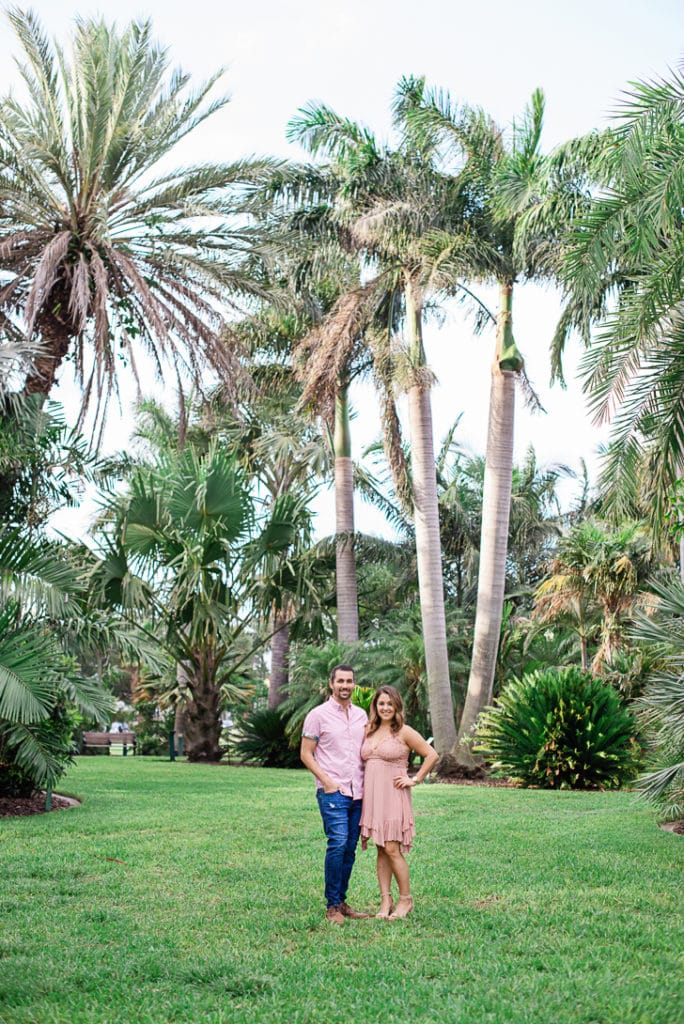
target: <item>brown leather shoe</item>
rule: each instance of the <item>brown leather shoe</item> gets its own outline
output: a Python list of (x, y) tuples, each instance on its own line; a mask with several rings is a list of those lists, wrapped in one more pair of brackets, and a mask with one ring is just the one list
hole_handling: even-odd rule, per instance
[(326, 921), (337, 924), (344, 924), (344, 919), (345, 919), (340, 907), (336, 906), (327, 906), (325, 917)]
[(344, 902), (339, 905), (338, 909), (343, 916), (352, 919), (367, 919), (370, 915), (366, 913), (356, 911), (349, 907), (347, 903)]

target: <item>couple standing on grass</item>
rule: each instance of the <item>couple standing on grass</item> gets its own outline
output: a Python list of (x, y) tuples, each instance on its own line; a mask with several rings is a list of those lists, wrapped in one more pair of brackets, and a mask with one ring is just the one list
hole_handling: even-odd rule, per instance
[[(405, 918), (413, 909), (408, 865), (403, 855), (410, 849), (415, 832), (410, 791), (425, 778), (438, 760), (438, 755), (420, 734), (405, 724), (402, 699), (394, 686), (381, 686), (373, 696), (369, 716), (350, 701), (356, 682), (350, 665), (338, 665), (331, 671), (329, 700), (309, 712), (304, 722), (301, 747), (301, 761), (315, 776), (317, 797), (327, 841), (325, 873), (326, 920), (341, 925), (345, 918), (365, 918), (370, 915), (353, 910), (345, 901), (359, 835), (364, 849), (371, 838), (377, 849), (377, 873), (381, 902), (376, 918), (394, 920)], [(409, 750), (424, 758), (417, 774), (411, 778), (407, 773)], [(398, 901), (395, 907), (391, 891), (392, 876), (397, 880)]]

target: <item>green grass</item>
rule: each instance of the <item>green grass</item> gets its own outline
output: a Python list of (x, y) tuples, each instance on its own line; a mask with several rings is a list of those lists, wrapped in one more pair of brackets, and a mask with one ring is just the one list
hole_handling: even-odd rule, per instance
[[(348, 921), (340, 928), (323, 921), (322, 876), (324, 840), (310, 776), (305, 772), (198, 766), (147, 759), (82, 758), (61, 788), (84, 800), (80, 808), (29, 818), (0, 820), (0, 1023), (7, 1024), (159, 1024), (200, 1021), (210, 1024), (413, 1024), (676, 1024), (684, 1004), (681, 897), (684, 838), (657, 829), (652, 812), (629, 794), (549, 792), (425, 785), (414, 793), (418, 835), (411, 862), (416, 912), (407, 922)], [(371, 911), (377, 902), (373, 852), (358, 853), (350, 902)]]

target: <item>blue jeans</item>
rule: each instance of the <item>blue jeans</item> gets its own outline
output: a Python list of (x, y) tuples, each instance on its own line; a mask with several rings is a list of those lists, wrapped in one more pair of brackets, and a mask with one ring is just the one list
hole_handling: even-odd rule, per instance
[(362, 801), (344, 795), (338, 791), (326, 795), (322, 789), (317, 789), (317, 796), (327, 842), (325, 861), (325, 895), (327, 906), (336, 906), (346, 901), (347, 889), (354, 862), (357, 843), (359, 838)]

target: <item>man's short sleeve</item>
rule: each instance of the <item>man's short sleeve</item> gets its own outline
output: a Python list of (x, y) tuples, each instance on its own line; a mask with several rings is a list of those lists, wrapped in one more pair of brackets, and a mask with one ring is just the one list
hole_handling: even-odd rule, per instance
[(305, 719), (302, 730), (302, 737), (314, 740), (317, 743), (320, 736), (320, 717), (318, 708), (314, 708), (308, 714)]

